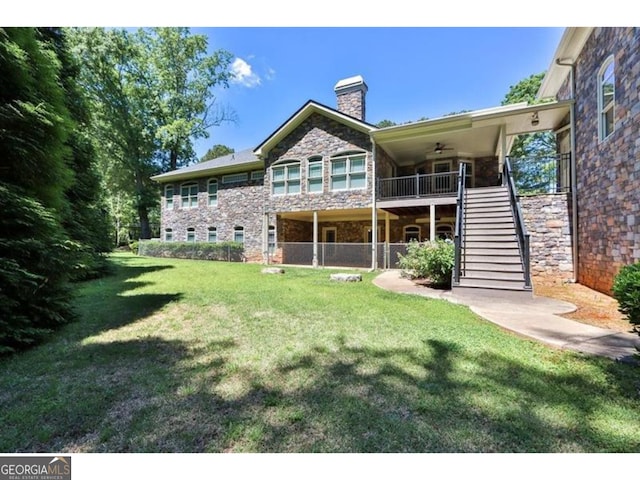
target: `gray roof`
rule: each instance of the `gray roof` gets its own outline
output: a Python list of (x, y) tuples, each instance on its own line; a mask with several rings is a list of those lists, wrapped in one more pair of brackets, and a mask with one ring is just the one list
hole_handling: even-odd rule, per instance
[(254, 154), (252, 149), (247, 149), (203, 162), (198, 163), (162, 174), (151, 177), (153, 180), (161, 182), (188, 178), (205, 176), (211, 174), (224, 173), (246, 169), (252, 169), (263, 168), (263, 164), (259, 157)]

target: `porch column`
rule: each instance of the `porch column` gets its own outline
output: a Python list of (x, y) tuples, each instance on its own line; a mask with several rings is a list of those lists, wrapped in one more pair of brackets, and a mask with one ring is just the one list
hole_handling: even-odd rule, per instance
[(385, 265), (386, 270), (391, 267), (390, 262), (390, 253), (389, 249), (390, 239), (390, 216), (388, 211), (385, 211), (385, 261), (384, 259)]
[(436, 205), (431, 203), (430, 208), (430, 217), (429, 215), (430, 223), (430, 241), (435, 241), (436, 237)]
[(269, 214), (265, 212), (263, 215), (262, 236), (263, 263), (268, 265), (270, 262), (269, 256), (268, 241)]
[(376, 270), (378, 268), (377, 247), (378, 238), (377, 237), (377, 210), (374, 205), (372, 209), (372, 246), (371, 250), (372, 258), (372, 270)]
[(312, 264), (313, 268), (318, 268), (318, 212), (313, 210), (313, 253)]

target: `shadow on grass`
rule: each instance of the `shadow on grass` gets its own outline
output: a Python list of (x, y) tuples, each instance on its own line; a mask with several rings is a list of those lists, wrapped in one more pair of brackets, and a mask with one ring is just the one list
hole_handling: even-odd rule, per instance
[[(457, 343), (426, 339), (422, 348), (391, 349), (354, 347), (340, 337), (331, 348), (317, 347), (269, 372), (237, 366), (232, 360), (235, 342), (229, 338), (197, 346), (151, 338), (134, 341), (86, 345), (75, 357), (63, 360), (48, 373), (65, 372), (58, 396), (51, 396), (44, 387), (41, 393), (55, 403), (38, 415), (34, 410), (39, 402), (28, 400), (19, 415), (36, 415), (39, 420), (35, 429), (16, 433), (12, 444), (0, 444), (5, 451), (174, 452), (500, 452), (631, 452), (640, 449), (640, 426), (638, 401), (633, 392), (632, 371), (626, 365), (608, 369), (606, 361), (594, 366), (606, 372), (607, 382), (592, 379), (588, 373), (556, 372), (539, 369), (499, 355), (467, 352)], [(600, 417), (620, 403), (620, 415)], [(614, 389), (620, 397), (612, 399)], [(91, 391), (82, 388), (90, 383)]]

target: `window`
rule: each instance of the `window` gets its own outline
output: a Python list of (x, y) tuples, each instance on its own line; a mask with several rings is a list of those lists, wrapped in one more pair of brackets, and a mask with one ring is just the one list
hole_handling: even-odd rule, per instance
[(240, 173), (225, 175), (222, 178), (222, 183), (226, 184), (233, 183), (239, 183), (246, 182), (248, 179), (248, 175), (245, 171), (245, 173)]
[(240, 243), (244, 243), (244, 228), (240, 226), (238, 226), (234, 228), (234, 237), (233, 241), (236, 242)]
[(275, 226), (269, 226), (268, 229), (268, 251), (271, 255), (275, 252), (276, 246), (276, 235)]
[(211, 206), (216, 206), (218, 202), (218, 183), (216, 179), (213, 179), (208, 181), (208, 205)]
[(186, 239), (187, 242), (195, 242), (196, 240), (195, 232), (195, 228), (191, 227), (189, 228), (187, 228), (187, 232)]
[(264, 170), (260, 170), (256, 171), (252, 171), (251, 174), (250, 179), (253, 181), (260, 181), (264, 179)]
[(466, 170), (465, 181), (466, 187), (473, 187), (474, 177), (473, 172), (474, 164), (473, 160), (460, 160), (459, 164), (460, 163), (462, 163), (466, 164)]
[(308, 193), (321, 193), (323, 190), (323, 166), (322, 157), (315, 156), (308, 159), (307, 168), (307, 189)]
[(181, 185), (181, 206), (184, 208), (197, 207), (198, 187), (197, 183), (190, 183)]
[(278, 195), (295, 194), (300, 193), (300, 162), (296, 161), (286, 163), (277, 165), (271, 167), (272, 181), (272, 195)]
[(330, 187), (332, 191), (338, 190), (361, 189), (366, 187), (366, 172), (365, 167), (366, 153), (356, 153), (332, 158), (331, 163), (331, 183)]
[(615, 84), (614, 59), (611, 55), (604, 63), (599, 72), (598, 77), (598, 100), (599, 122), (599, 137), (601, 141), (607, 138), (614, 131), (615, 125), (614, 119), (615, 101)]
[(215, 227), (209, 227), (208, 230), (208, 242), (212, 243), (216, 243), (217, 241), (217, 228)]
[(413, 240), (420, 241), (421, 234), (421, 230), (420, 226), (414, 225), (410, 225), (403, 228), (404, 238), (404, 242), (407, 243), (411, 242)]
[(173, 233), (171, 228), (167, 228), (166, 230), (165, 228), (164, 239), (166, 242), (170, 242), (173, 241)]
[(172, 209), (174, 204), (173, 201), (174, 189), (173, 185), (168, 185), (166, 186), (165, 187), (165, 208), (168, 209)]

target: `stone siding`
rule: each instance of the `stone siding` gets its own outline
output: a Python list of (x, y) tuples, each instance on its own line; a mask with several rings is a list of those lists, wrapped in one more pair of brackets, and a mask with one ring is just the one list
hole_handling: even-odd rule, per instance
[(337, 93), (337, 110), (359, 120), (364, 121), (366, 116), (366, 91), (362, 88), (352, 89), (344, 93)]
[(531, 276), (551, 276), (563, 279), (573, 279), (573, 267), (570, 207), (570, 196), (566, 194), (547, 194), (543, 195), (525, 196), (520, 198), (521, 207), (526, 227), (530, 236)]
[[(596, 28), (586, 43), (576, 64), (576, 161), (578, 212), (578, 282), (610, 295), (614, 277), (623, 265), (640, 261), (640, 61), (640, 27), (617, 27), (613, 28)], [(599, 141), (598, 132), (597, 75), (601, 66), (610, 55), (614, 55), (615, 91), (614, 132), (603, 141)], [(565, 82), (558, 95), (560, 99), (570, 98), (570, 86)]]
[[(172, 228), (173, 241), (186, 241), (187, 228), (195, 228), (196, 242), (208, 242), (208, 227), (215, 227), (217, 231), (217, 242), (234, 241), (234, 228), (238, 226), (244, 227), (244, 234), (245, 256), (249, 261), (261, 261), (262, 257), (263, 186), (261, 181), (245, 182), (241, 184), (223, 184), (221, 177), (207, 177), (192, 180), (198, 184), (198, 207), (181, 208), (180, 185), (190, 182), (169, 183), (174, 186), (173, 208), (169, 209), (165, 208), (165, 197), (162, 198), (162, 209), (161, 238), (164, 239), (165, 229)], [(208, 206), (208, 179), (217, 178), (218, 182), (218, 200), (216, 206)]]
[[(273, 213), (294, 211), (333, 210), (352, 208), (366, 208), (371, 206), (373, 178), (373, 170), (370, 139), (368, 135), (357, 131), (319, 114), (313, 114), (270, 151), (266, 160), (267, 174), (265, 178), (265, 190), (271, 192), (271, 183), (270, 166), (281, 160), (300, 160), (301, 176), (301, 193), (288, 195), (268, 195), (268, 210)], [(346, 151), (363, 151), (367, 153), (366, 168), (367, 181), (364, 189), (330, 192), (330, 158)], [(323, 193), (307, 193), (307, 169), (306, 160), (313, 156), (321, 156), (323, 160)]]

